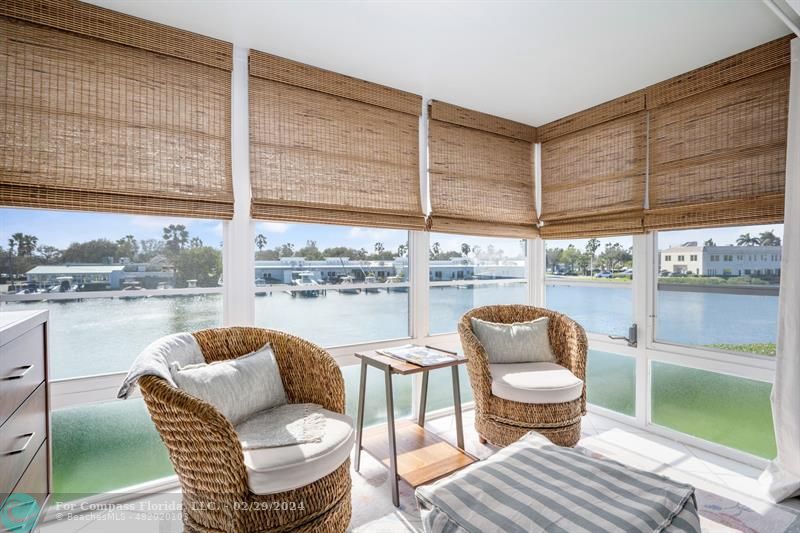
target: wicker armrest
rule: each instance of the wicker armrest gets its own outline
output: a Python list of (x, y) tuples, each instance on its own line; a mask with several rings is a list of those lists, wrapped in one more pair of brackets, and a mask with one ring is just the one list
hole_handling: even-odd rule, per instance
[(559, 364), (570, 370), (573, 374), (584, 382), (583, 390), (581, 398), (581, 413), (586, 414), (586, 371), (588, 343), (584, 328), (578, 323), (564, 315), (559, 315), (552, 326), (555, 332), (551, 339), (556, 357)]
[(467, 368), (470, 380), (473, 390), (473, 394), (479, 409), (488, 404), (491, 396), (491, 376), (488, 357), (484, 347), (473, 332), (469, 315), (464, 315), (460, 320), (458, 326), (459, 335), (464, 352), (467, 358)]
[(343, 376), (336, 362), (328, 352), (314, 344), (294, 336), (284, 334), (279, 337), (271, 339), (287, 395), (291, 403), (316, 403), (328, 410), (343, 414), (345, 410), (345, 393)]
[(138, 382), (151, 416), (167, 448), (184, 492), (191, 494), (195, 502), (208, 502), (210, 506), (209, 513), (217, 516), (218, 523), (236, 523), (235, 503), (245, 500), (249, 490), (242, 449), (236, 433), (229, 421), (213, 406), (169, 385), (164, 379), (154, 376), (144, 376)]

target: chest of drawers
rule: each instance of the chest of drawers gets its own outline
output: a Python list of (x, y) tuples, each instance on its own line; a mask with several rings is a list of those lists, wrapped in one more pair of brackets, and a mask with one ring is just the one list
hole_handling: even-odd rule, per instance
[(36, 519), (45, 505), (51, 491), (50, 446), (49, 431), (49, 393), (47, 379), (47, 329), (48, 311), (11, 311), (0, 313), (0, 510), (5, 516), (13, 505), (13, 519), (28, 523)]

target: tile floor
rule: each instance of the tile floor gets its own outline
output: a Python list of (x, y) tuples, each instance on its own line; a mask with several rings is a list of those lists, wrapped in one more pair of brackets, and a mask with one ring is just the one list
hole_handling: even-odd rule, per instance
[[(800, 531), (800, 499), (777, 506), (767, 502), (757, 481), (760, 470), (591, 413), (584, 420), (580, 446), (629, 465), (659, 473), (696, 486), (703, 530), (709, 532), (741, 531), (775, 533), (786, 531)], [(175, 533), (181, 531), (180, 512), (175, 509), (181, 500), (177, 489), (133, 500), (123, 508), (75, 515), (72, 519), (49, 520), (41, 528), (42, 533), (106, 533), (110, 531), (117, 533)], [(422, 530), (412, 489), (401, 482), (401, 507), (392, 506), (387, 470), (367, 454), (363, 454), (361, 473), (353, 473), (353, 515), (351, 527), (354, 532), (414, 532)], [(465, 440), (468, 451), (482, 458), (492, 455), (494, 448), (479, 444), (473, 428), (474, 411), (465, 411), (464, 416)], [(448, 439), (455, 440), (455, 419), (451, 416), (428, 421), (428, 428)]]

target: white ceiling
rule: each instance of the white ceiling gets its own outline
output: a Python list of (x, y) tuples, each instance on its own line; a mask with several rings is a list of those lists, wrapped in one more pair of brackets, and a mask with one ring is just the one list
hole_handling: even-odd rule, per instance
[(760, 0), (617, 0), (461, 1), (364, 1), (150, 0), (88, 0), (94, 4), (379, 83), (537, 126), (787, 34), (788, 30)]

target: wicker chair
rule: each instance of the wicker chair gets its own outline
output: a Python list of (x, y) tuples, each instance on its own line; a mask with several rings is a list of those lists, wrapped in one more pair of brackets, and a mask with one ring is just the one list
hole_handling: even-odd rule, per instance
[[(184, 529), (193, 532), (315, 531), (330, 532), (346, 531), (351, 515), (351, 482), (348, 459), (335, 470), (309, 485), (294, 490), (264, 495), (253, 494), (249, 489), (242, 448), (232, 425), (212, 406), (173, 387), (160, 377), (145, 376), (138, 382), (152, 418), (166, 446), (182, 487)], [(286, 333), (256, 328), (235, 327), (197, 331), (194, 335), (207, 362), (231, 359), (251, 352), (271, 342), (289, 401), (293, 403), (310, 402), (336, 413), (343, 413), (345, 404), (343, 378), (337, 365), (328, 353), (314, 344)]]
[[(581, 418), (586, 412), (585, 370), (587, 354), (587, 341), (584, 329), (573, 320), (562, 314), (545, 309), (521, 305), (500, 305), (476, 308), (463, 315), (459, 322), (458, 330), (467, 359), (467, 366), (476, 406), (475, 425), (481, 441), (501, 446), (507, 446), (531, 430), (535, 430), (547, 437), (556, 444), (564, 446), (574, 446), (580, 438)], [(472, 330), (471, 317), (497, 323), (527, 322), (544, 316), (549, 317), (549, 339), (558, 363), (584, 382), (580, 396), (576, 400), (559, 403), (524, 403), (500, 398), (492, 393), (492, 378), (486, 352)]]

